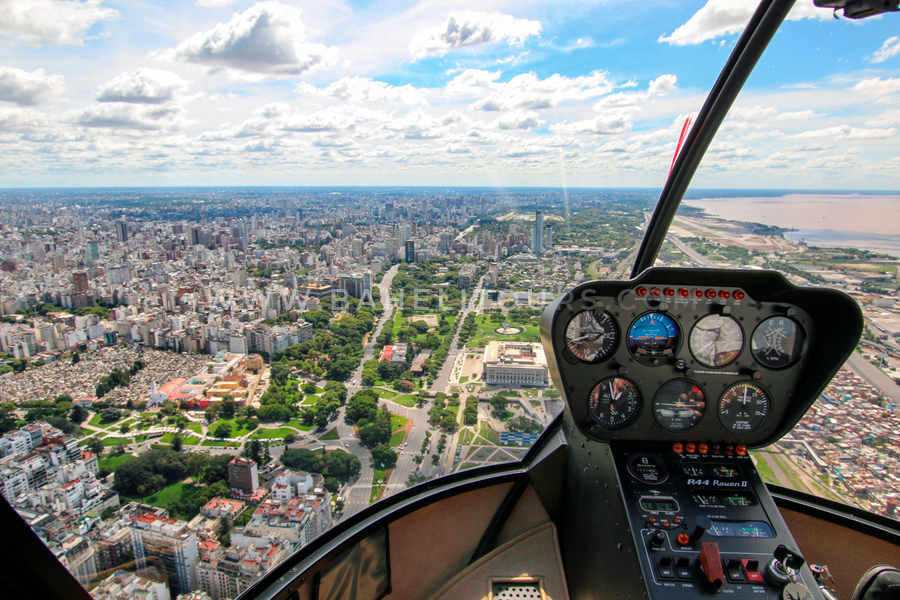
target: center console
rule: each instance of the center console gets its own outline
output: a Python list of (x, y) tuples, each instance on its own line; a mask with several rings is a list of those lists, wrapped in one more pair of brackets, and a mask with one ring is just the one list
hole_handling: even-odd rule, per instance
[(695, 598), (712, 594), (725, 594), (733, 598), (783, 598), (786, 589), (797, 598), (818, 597), (818, 587), (811, 572), (795, 549), (796, 544), (761, 480), (746, 447), (737, 444), (679, 443), (671, 444), (613, 444), (612, 452), (633, 537), (650, 597), (664, 599)]

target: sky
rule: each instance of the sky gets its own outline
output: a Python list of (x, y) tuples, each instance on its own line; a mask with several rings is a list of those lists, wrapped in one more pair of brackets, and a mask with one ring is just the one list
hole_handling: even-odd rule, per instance
[[(0, 0), (0, 187), (326, 185), (662, 187), (685, 119), (697, 112), (755, 7), (745, 0), (612, 2), (575, 0), (271, 1), (209, 0)], [(694, 187), (900, 190), (900, 14), (850, 21), (800, 0), (756, 68), (693, 181)]]

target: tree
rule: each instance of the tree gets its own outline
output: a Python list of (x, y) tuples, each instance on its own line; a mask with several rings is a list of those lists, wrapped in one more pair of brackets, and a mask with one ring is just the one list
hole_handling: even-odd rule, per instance
[(379, 410), (375, 419), (373, 422), (366, 422), (359, 427), (359, 438), (362, 443), (368, 446), (375, 446), (389, 441), (391, 436), (391, 425), (390, 414), (384, 410)]
[(349, 401), (345, 411), (345, 415), (348, 420), (352, 422), (358, 422), (364, 419), (371, 421), (375, 419), (377, 408), (378, 398), (376, 394), (369, 390), (359, 390)]
[(286, 447), (291, 444), (295, 443), (297, 441), (297, 437), (295, 434), (289, 433), (289, 434), (285, 435), (283, 440)]
[(205, 420), (209, 423), (214, 422), (217, 418), (217, 413), (216, 409), (212, 407), (208, 407), (204, 412)]
[(221, 404), (219, 411), (222, 416), (226, 418), (231, 418), (235, 415), (236, 407), (236, 403), (233, 397), (229, 396), (225, 396)]
[(80, 361), (80, 353), (76, 351), (76, 352), (73, 353), (71, 364), (74, 365), (79, 363)]
[(325, 384), (324, 391), (336, 394), (339, 402), (342, 406), (346, 402), (348, 391), (345, 385), (337, 381), (329, 381)]
[(229, 423), (220, 423), (216, 428), (213, 435), (217, 438), (231, 438), (232, 434), (232, 425)]
[(183, 447), (183, 442), (182, 438), (180, 434), (175, 434), (174, 438), (171, 445), (172, 449), (177, 452), (181, 451)]
[(99, 456), (103, 452), (104, 446), (102, 440), (98, 438), (90, 438), (85, 446), (89, 451)]
[(396, 389), (403, 392), (412, 392), (416, 385), (412, 382), (404, 379), (405, 380), (400, 380), (396, 381), (395, 386)]
[(368, 386), (374, 385), (377, 379), (377, 371), (374, 369), (364, 368), (362, 372), (361, 379), (362, 384)]
[(101, 423), (107, 423), (116, 421), (120, 419), (122, 414), (120, 410), (113, 408), (106, 408), (101, 410), (100, 414), (101, 418)]
[(495, 410), (500, 412), (505, 411), (508, 403), (508, 399), (504, 396), (500, 394), (496, 394), (491, 398), (490, 403)]
[(388, 469), (396, 465), (397, 455), (386, 443), (383, 443), (375, 446), (372, 450), (372, 455), (376, 468), (381, 469)]
[(79, 405), (74, 405), (70, 414), (69, 418), (73, 423), (78, 424), (82, 423), (86, 418), (86, 414), (84, 409)]

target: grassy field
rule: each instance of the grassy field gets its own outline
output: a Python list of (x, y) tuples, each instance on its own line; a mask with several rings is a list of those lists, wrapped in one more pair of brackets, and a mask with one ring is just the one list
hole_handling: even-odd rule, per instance
[(237, 437), (245, 435), (253, 431), (245, 426), (239, 428), (237, 423), (235, 420), (221, 419), (211, 424), (208, 428), (209, 432), (212, 434), (219, 425), (225, 423), (230, 424), (232, 428), (232, 437)]
[(106, 428), (111, 426), (117, 423), (123, 419), (120, 419), (116, 421), (106, 422), (105, 423), (101, 421), (101, 413), (95, 413), (93, 417), (88, 421), (88, 425), (96, 427), (101, 427)]
[(183, 495), (185, 486), (190, 486), (190, 484), (186, 484), (183, 482), (178, 482), (164, 488), (155, 494), (145, 499), (145, 502), (160, 507), (166, 507), (169, 503), (178, 501), (181, 497)]
[(339, 440), (340, 438), (339, 434), (336, 427), (334, 427), (318, 438), (321, 440), (326, 440), (324, 441), (333, 440)]
[(103, 445), (106, 447), (117, 446), (120, 442), (124, 442), (127, 445), (131, 443), (130, 439), (124, 438), (107, 438), (103, 440)]
[(134, 458), (136, 458), (130, 454), (121, 454), (119, 455), (106, 457), (99, 460), (99, 468), (104, 469), (113, 470), (120, 465)]
[(405, 426), (408, 421), (408, 419), (399, 415), (391, 414), (391, 424), (392, 432)]
[(304, 425), (301, 421), (297, 420), (292, 420), (282, 424), (283, 426), (288, 427), (294, 428), (301, 431), (309, 431), (313, 429), (315, 425)]
[(228, 442), (220, 441), (206, 440), (202, 442), (202, 446), (221, 446), (226, 447), (235, 448), (239, 447), (239, 444), (235, 442)]
[(394, 398), (390, 398), (391, 401), (407, 407), (415, 407), (418, 401), (418, 397), (413, 395), (403, 395)]
[(379, 398), (391, 399), (398, 395), (398, 393), (394, 391), (381, 388), (371, 388), (371, 391), (375, 392)]
[(392, 434), (389, 444), (392, 447), (396, 447), (400, 445), (403, 441), (406, 435), (406, 430), (401, 430)]
[(201, 424), (193, 422), (188, 422), (188, 423), (185, 428), (198, 434), (202, 434), (202, 428)]
[(261, 439), (281, 439), (290, 434), (296, 435), (296, 433), (293, 429), (285, 428), (279, 428), (271, 429), (261, 428), (256, 431), (253, 437), (258, 437)]

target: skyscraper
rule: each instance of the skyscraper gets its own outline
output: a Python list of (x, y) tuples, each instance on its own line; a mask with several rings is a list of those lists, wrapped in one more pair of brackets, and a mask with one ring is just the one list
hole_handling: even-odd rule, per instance
[(89, 267), (93, 267), (95, 262), (99, 259), (99, 246), (97, 241), (88, 241), (85, 247), (85, 264)]
[(165, 573), (173, 596), (190, 592), (197, 587), (196, 566), (198, 558), (198, 548), (196, 534), (188, 528), (186, 522), (164, 517), (150, 513), (144, 513), (133, 520), (130, 528), (133, 553), (139, 569), (144, 569), (152, 565)]
[(543, 251), (543, 215), (542, 211), (536, 211), (534, 228), (532, 240), (532, 252), (536, 255), (541, 255)]
[(405, 256), (406, 262), (410, 263), (415, 262), (416, 258), (415, 249), (415, 242), (412, 240), (410, 240), (405, 242)]
[(127, 234), (127, 225), (125, 221), (116, 221), (115, 225), (117, 240), (121, 243), (127, 242), (128, 235)]
[(88, 276), (87, 273), (73, 273), (73, 283), (76, 294), (83, 294), (88, 292), (89, 290)]

